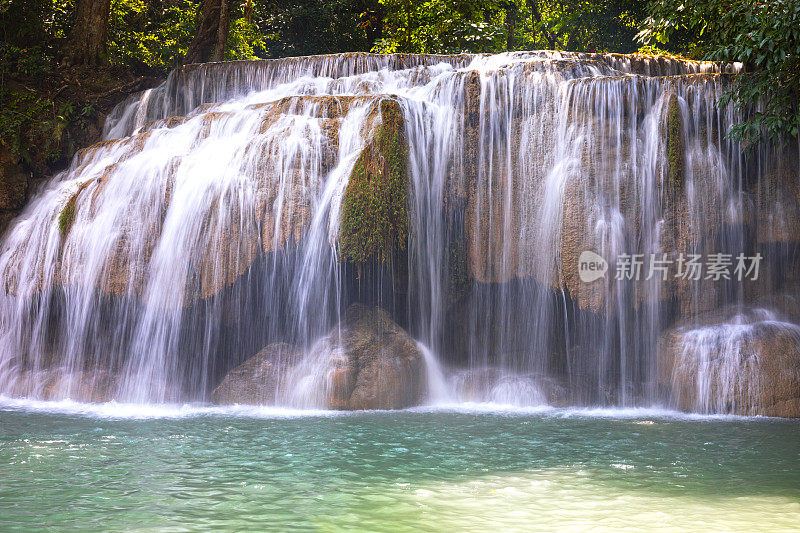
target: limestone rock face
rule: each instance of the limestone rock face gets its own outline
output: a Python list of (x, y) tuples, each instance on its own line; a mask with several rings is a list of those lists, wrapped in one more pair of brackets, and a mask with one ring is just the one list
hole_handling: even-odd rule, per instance
[(776, 157), (778, 164), (760, 180), (755, 184), (751, 193), (756, 200), (757, 226), (757, 238), (760, 244), (777, 243), (800, 243), (800, 188), (797, 187), (798, 179), (797, 165), (788, 157)]
[[(339, 131), (349, 112), (356, 107), (369, 106), (362, 133), (371, 148), (387, 109), (393, 114), (402, 134), (402, 110), (396, 99), (378, 94), (354, 96), (294, 96), (267, 103), (250, 105), (247, 112), (256, 117), (253, 135), (243, 152), (242, 189), (211, 193), (195, 235), (182, 303), (185, 307), (217, 295), (245, 274), (259, 257), (293, 248), (301, 241), (311, 222), (313, 204), (329, 172), (339, 164)], [(195, 145), (213, 139), (237, 120), (235, 114), (219, 110), (215, 104), (205, 104), (186, 117), (176, 116), (147, 123), (129, 137), (99, 142), (78, 152), (71, 165), (71, 172), (82, 177), (79, 184), (65, 195), (65, 204), (58, 216), (60, 221), (65, 210), (70, 210), (70, 224), (84, 225), (109, 214), (107, 208), (126, 185), (126, 162), (140, 155), (147, 144), (165, 136), (182, 136), (177, 128), (189, 128)], [(137, 298), (147, 290), (150, 261), (165, 229), (165, 219), (182, 192), (177, 177), (189, 162), (182, 154), (151, 170), (152, 188), (125, 215), (115, 220), (114, 242), (108, 243), (98, 288), (104, 294)], [(21, 208), (26, 198), (26, 175), (17, 173), (10, 154), (0, 153), (0, 230), (4, 210)], [(47, 284), (66, 285), (81, 283), (87, 259), (79, 253), (84, 243), (71, 241), (68, 230), (62, 236), (63, 257), (67, 259), (40, 289), (48, 289)], [(293, 151), (287, 148), (287, 139), (294, 139), (306, 148)], [(403, 182), (401, 191), (404, 204), (407, 185)], [(402, 137), (403, 150), (408, 140)]]
[(402, 328), (396, 324), (384, 310), (355, 304), (347, 310), (342, 326), (341, 343), (343, 356), (333, 363), (332, 386), (329, 392), (330, 407), (337, 409), (399, 409), (419, 404), (425, 392), (423, 384), (425, 371), (422, 355), (416, 344)]
[(407, 168), (408, 144), (404, 131), (403, 109), (396, 100), (386, 99), (380, 102), (380, 124), (369, 145), (365, 147), (355, 164), (344, 194), (341, 218), (340, 253), (345, 260), (362, 263), (372, 260), (389, 261), (396, 250), (404, 248), (408, 237), (408, 172)]
[(674, 405), (682, 410), (696, 412), (789, 417), (800, 417), (800, 327), (761, 316), (767, 319), (743, 324), (736, 321), (694, 328), (680, 327), (669, 330), (662, 334), (659, 344), (659, 380), (662, 387), (668, 390)]
[(262, 405), (275, 403), (281, 378), (289, 366), (299, 358), (299, 351), (284, 343), (275, 343), (269, 345), (237, 367), (230, 371), (213, 393), (212, 399), (214, 403), (227, 405), (234, 404), (247, 404)]

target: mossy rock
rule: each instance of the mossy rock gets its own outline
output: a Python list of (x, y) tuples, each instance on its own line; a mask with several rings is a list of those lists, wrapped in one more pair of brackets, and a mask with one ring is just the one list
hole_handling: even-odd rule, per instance
[(683, 125), (681, 111), (677, 95), (671, 95), (667, 105), (667, 144), (668, 170), (670, 185), (673, 191), (681, 190), (684, 179), (684, 165), (685, 153), (683, 135)]
[(59, 215), (58, 220), (59, 228), (62, 238), (65, 238), (68, 234), (74, 222), (75, 217), (77, 194), (73, 194)]
[(381, 122), (373, 138), (361, 153), (354, 166), (343, 200), (339, 247), (340, 257), (344, 260), (355, 263), (364, 263), (373, 261), (388, 262), (396, 251), (405, 249), (408, 236), (408, 146), (404, 128), (402, 108), (396, 100), (385, 99), (380, 102)]
[(77, 209), (77, 198), (91, 182), (91, 180), (81, 185), (75, 193), (71, 196), (59, 215), (58, 222), (60, 232), (63, 240), (68, 235), (74, 223)]

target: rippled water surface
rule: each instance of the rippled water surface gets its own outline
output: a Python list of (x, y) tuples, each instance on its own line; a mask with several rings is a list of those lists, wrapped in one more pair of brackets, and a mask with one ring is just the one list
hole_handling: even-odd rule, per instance
[(0, 402), (0, 530), (50, 527), (61, 530), (262, 530), (266, 529), (369, 530), (553, 530), (614, 529), (753, 530), (778, 531), (800, 527), (800, 423), (786, 420), (688, 417), (655, 411), (509, 411), (468, 408), (380, 413), (336, 414), (249, 409), (155, 408), (150, 410), (111, 405), (92, 407), (66, 403), (52, 404)]

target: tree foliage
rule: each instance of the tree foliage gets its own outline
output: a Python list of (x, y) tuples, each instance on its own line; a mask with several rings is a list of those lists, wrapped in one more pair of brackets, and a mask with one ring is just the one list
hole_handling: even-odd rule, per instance
[(7, 75), (13, 73), (36, 76), (50, 69), (54, 58), (58, 56), (60, 50), (65, 46), (70, 27), (73, 5), (69, 3), (50, 0), (0, 0), (0, 75)]
[[(202, 6), (199, 0), (111, 0), (107, 38), (107, 52), (106, 63), (111, 66), (159, 71), (164, 73), (180, 64), (198, 28)], [(0, 0), (0, 67), (4, 73), (33, 76), (52, 71), (64, 57), (74, 18), (75, 4), (73, 0)], [(261, 7), (259, 1), (245, 0), (232, 4), (230, 30), (224, 59), (251, 59), (264, 56), (266, 41), (262, 30), (256, 23), (260, 15), (254, 13), (254, 7)]]
[(264, 58), (322, 54), (340, 52), (368, 51), (381, 34), (383, 22), (383, 7), (375, 0), (254, 0), (252, 7), (252, 24), (264, 38), (254, 53)]
[(574, 51), (604, 51), (633, 52), (636, 47), (635, 37), (645, 13), (643, 0), (625, 0), (618, 2), (603, 0), (458, 0), (454, 1), (436, 0), (417, 2), (410, 0), (380, 0), (386, 9), (384, 37), (376, 43), (375, 50), (383, 52), (432, 52), (436, 53), (481, 52), (495, 53), (510, 50), (548, 49)]
[(179, 59), (185, 55), (196, 28), (197, 8), (196, 3), (189, 0), (171, 0), (170, 2), (137, 0), (112, 0), (112, 5), (109, 29), (109, 59), (111, 64), (144, 67), (165, 71), (177, 65)]
[(660, 0), (649, 5), (649, 14), (639, 38), (647, 42), (656, 42), (667, 45), (692, 41), (695, 49), (708, 60), (743, 63), (744, 71), (736, 77), (732, 87), (723, 97), (721, 105), (733, 101), (746, 118), (731, 131), (731, 136), (748, 144), (764, 137), (777, 141), (797, 137), (800, 126), (800, 3), (796, 0), (770, 0), (755, 2), (744, 0), (703, 0), (689, 5), (680, 0)]
[(521, 40), (525, 48), (540, 48), (573, 51), (589, 51), (631, 53), (637, 49), (635, 39), (638, 29), (638, 24), (643, 20), (645, 13), (645, 3), (639, 0), (610, 1), (606, 0), (585, 1), (581, 0), (558, 0), (553, 2), (545, 1), (528, 1), (523, 10), (530, 22), (523, 29)]
[(386, 10), (386, 17), (384, 21), (384, 37), (375, 44), (375, 50), (381, 52), (431, 53), (491, 52), (500, 50), (505, 42), (504, 13), (497, 1), (477, 2), (473, 0), (427, 0), (423, 2), (412, 0), (381, 0)]
[[(746, 68), (724, 100), (734, 102), (748, 119), (734, 129), (733, 135), (748, 142), (764, 135), (774, 138), (797, 135), (799, 123), (798, 92), (800, 85), (800, 0), (767, 0), (754, 3), (744, 0), (701, 0), (690, 3), (680, 0), (540, 0), (227, 0), (230, 31), (221, 58), (232, 60), (360, 51), (423, 53), (494, 53), (510, 50), (552, 49), (572, 51), (633, 52), (642, 44), (645, 52), (678, 54), (690, 57), (743, 62)], [(32, 103), (16, 109), (14, 118), (4, 109), (0, 124), (10, 124), (36, 112), (34, 103), (48, 98), (22, 94), (6, 80), (16, 77), (34, 78), (53, 74), (68, 51), (69, 38), (74, 25), (77, 0), (0, 0), (0, 95), (7, 104)], [(163, 74), (181, 63), (202, 25), (204, 0), (111, 0), (104, 63), (112, 67)], [(58, 106), (51, 106), (53, 116), (58, 116)]]
[[(645, 0), (554, 0), (237, 0), (228, 0), (230, 7), (230, 29), (224, 59), (266, 58), (339, 52), (366, 51), (423, 53), (498, 52), (510, 49), (543, 49), (615, 51), (625, 52), (634, 51), (637, 25), (643, 19)], [(107, 40), (107, 64), (132, 68), (150, 68), (164, 72), (178, 65), (201, 27), (203, 4), (202, 0), (111, 0)], [(63, 57), (75, 16), (76, 0), (0, 0), (0, 52), (5, 70), (29, 71), (55, 64)]]

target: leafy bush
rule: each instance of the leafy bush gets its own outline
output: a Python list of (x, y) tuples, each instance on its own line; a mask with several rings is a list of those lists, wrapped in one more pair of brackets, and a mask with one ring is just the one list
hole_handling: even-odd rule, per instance
[(29, 90), (1, 91), (0, 93), (5, 105), (0, 110), (0, 139), (16, 155), (28, 164), (32, 164), (34, 158), (32, 150), (36, 151), (45, 162), (54, 162), (64, 155), (71, 156), (77, 148), (68, 136), (68, 130), (73, 127), (85, 129), (95, 114), (94, 108), (88, 104), (78, 107), (70, 103), (59, 105), (38, 93)]

